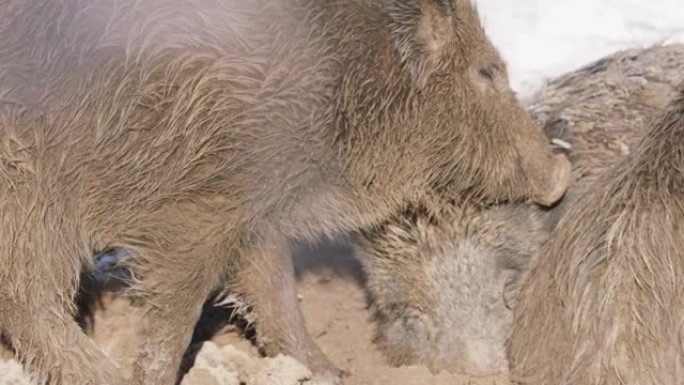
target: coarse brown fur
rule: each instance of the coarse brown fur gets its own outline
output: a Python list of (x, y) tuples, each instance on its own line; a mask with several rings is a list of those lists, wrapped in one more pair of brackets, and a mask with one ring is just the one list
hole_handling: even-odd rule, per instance
[[(600, 174), (628, 154), (648, 130), (647, 125), (676, 93), (677, 85), (684, 77), (684, 46), (673, 45), (620, 52), (553, 80), (535, 95), (530, 104), (532, 116), (558, 146), (557, 150), (570, 156), (576, 181), (560, 205), (546, 212), (529, 205), (503, 205), (479, 209), (466, 203), (441, 205), (414, 203), (382, 224), (362, 232), (359, 254), (367, 271), (371, 306), (378, 323), (377, 329), (379, 346), (394, 364), (424, 364), (436, 371), (445, 369), (478, 375), (508, 371), (504, 344), (510, 333), (512, 313), (507, 307), (516, 301), (517, 287), (549, 233), (571, 202)], [(496, 263), (512, 259), (515, 269), (504, 268), (511, 265)]]
[(38, 0), (12, 3), (0, 25), (0, 260), (0, 331), (7, 336), (21, 359), (39, 379), (55, 384), (123, 384), (114, 364), (85, 337), (71, 317), (79, 272), (91, 262), (91, 250), (122, 249), (131, 251), (136, 293), (146, 301), (147, 337), (134, 372), (135, 384), (170, 384), (175, 381), (181, 357), (207, 294), (227, 280), (258, 315), (257, 335), (270, 352), (287, 352), (318, 372), (335, 371), (307, 333), (295, 299), (291, 258), (286, 258), (289, 239), (308, 239), (371, 225), (384, 219), (404, 202), (417, 200), (427, 190), (451, 200), (466, 195), (475, 201), (532, 199), (548, 205), (559, 199), (568, 185), (569, 166), (564, 158), (551, 156), (545, 141), (510, 91), (501, 59), (484, 34), (473, 6), (465, 0), (318, 1), (308, 0), (157, 0), (135, 1)]
[[(570, 119), (572, 134), (583, 141), (578, 160), (588, 185), (580, 187), (553, 235), (525, 280), (516, 309), (509, 351), (513, 375), (522, 383), (545, 385), (571, 385), (677, 384), (684, 378), (684, 350), (682, 322), (684, 318), (684, 287), (680, 278), (684, 273), (684, 92), (681, 86), (684, 75), (684, 46), (667, 46), (615, 55), (557, 81), (539, 95), (554, 93)], [(658, 105), (675, 95), (666, 112), (658, 112)], [(640, 132), (646, 135), (639, 141)]]
[(593, 180), (630, 153), (648, 131), (649, 124), (676, 94), (679, 85), (684, 79), (684, 44), (661, 45), (641, 49), (633, 49), (615, 53), (552, 80), (533, 95), (527, 103), (529, 112), (538, 125), (542, 127), (552, 142), (560, 139), (556, 151), (567, 154), (573, 165), (574, 182), (564, 198), (551, 213), (558, 221), (570, 203), (592, 184)]
[(497, 375), (509, 372), (505, 346), (512, 321), (511, 307), (519, 283), (518, 279), (546, 240), (550, 229), (541, 210), (532, 206), (510, 204), (481, 208), (472, 205), (440, 204), (425, 201), (410, 206), (385, 222), (361, 233), (358, 253), (367, 274), (367, 288), (373, 314), (377, 322), (377, 343), (393, 365), (423, 364), (436, 373), (445, 370), (477, 376)]

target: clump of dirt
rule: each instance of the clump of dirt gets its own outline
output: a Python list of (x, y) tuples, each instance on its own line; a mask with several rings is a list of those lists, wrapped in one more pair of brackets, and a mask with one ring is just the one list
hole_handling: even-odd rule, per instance
[(185, 376), (181, 385), (238, 385), (243, 384), (266, 385), (298, 385), (311, 382), (312, 374), (307, 368), (292, 358), (280, 355), (274, 358), (256, 359), (230, 345), (220, 348), (212, 342), (206, 342), (197, 356), (193, 367)]
[[(397, 368), (389, 366), (382, 355), (372, 342), (375, 324), (369, 319), (360, 267), (349, 255), (349, 249), (341, 246), (332, 249), (300, 252), (298, 258), (298, 290), (300, 302), (310, 333), (332, 361), (350, 374), (344, 381), (345, 385), (504, 385), (511, 384), (507, 378), (475, 378), (444, 372), (434, 375), (427, 368), (419, 366)], [(201, 346), (194, 365), (183, 380), (183, 385), (330, 385), (312, 377), (310, 371), (290, 357), (263, 358), (259, 356), (255, 348), (232, 326), (226, 326)], [(104, 308), (96, 312), (92, 337), (121, 367), (124, 374), (130, 376), (137, 348), (142, 341), (141, 315), (139, 309), (122, 297), (107, 294), (103, 299)], [(19, 365), (13, 361), (3, 361), (0, 352), (0, 385), (33, 385), (22, 375)]]

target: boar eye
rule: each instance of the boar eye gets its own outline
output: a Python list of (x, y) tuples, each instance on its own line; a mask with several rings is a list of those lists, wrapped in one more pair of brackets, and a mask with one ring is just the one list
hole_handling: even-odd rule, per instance
[(481, 67), (478, 71), (480, 75), (481, 76), (489, 81), (494, 81), (494, 74), (495, 70), (493, 66), (489, 65), (491, 66)]

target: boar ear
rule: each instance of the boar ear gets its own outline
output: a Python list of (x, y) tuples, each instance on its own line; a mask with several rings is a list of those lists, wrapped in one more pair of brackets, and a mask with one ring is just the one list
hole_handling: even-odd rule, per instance
[(392, 0), (389, 9), (391, 23), (390, 27), (395, 46), (399, 53), (402, 63), (407, 67), (418, 87), (424, 86), (435, 67), (445, 46), (452, 35), (452, 17), (454, 9), (453, 0)]

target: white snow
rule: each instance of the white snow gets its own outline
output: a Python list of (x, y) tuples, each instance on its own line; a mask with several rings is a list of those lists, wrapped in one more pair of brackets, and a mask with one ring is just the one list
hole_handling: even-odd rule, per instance
[(524, 96), (538, 88), (547, 78), (556, 76), (622, 49), (647, 46), (658, 43), (684, 42), (684, 0), (475, 0), (489, 36), (508, 63), (512, 87)]

